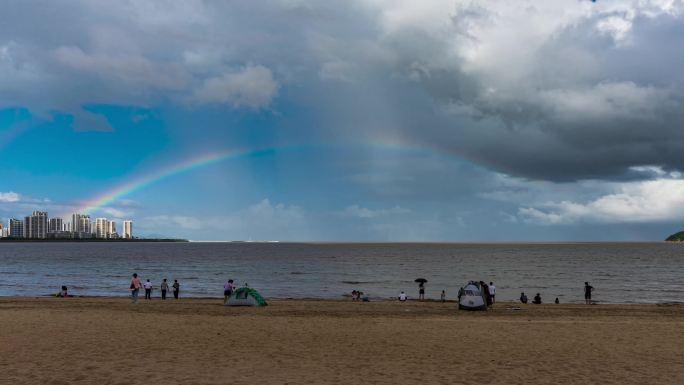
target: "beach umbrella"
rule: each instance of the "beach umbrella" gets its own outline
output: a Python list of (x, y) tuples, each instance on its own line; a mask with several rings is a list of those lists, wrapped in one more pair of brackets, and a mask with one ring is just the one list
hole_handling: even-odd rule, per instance
[(424, 278), (416, 278), (414, 282), (423, 284), (427, 282), (428, 282), (428, 280)]

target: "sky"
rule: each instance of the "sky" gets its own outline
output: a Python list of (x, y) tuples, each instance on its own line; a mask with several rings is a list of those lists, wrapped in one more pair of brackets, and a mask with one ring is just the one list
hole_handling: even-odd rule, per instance
[(684, 0), (562, 0), (418, 1), (402, 0), (146, 1), (122, 0), (117, 2), (9, 0), (0, 14), (0, 219), (25, 216), (38, 209), (67, 219), (74, 211), (118, 221), (133, 219), (136, 235), (179, 237), (195, 240), (366, 241), (625, 241), (660, 240), (684, 227), (684, 55)]

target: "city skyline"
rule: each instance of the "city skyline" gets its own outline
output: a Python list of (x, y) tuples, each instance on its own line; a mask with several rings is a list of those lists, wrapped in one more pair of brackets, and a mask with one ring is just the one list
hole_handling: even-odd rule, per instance
[(37, 209), (67, 220), (73, 212), (123, 223), (127, 218), (136, 222), (136, 234), (204, 240), (369, 241), (656, 241), (682, 228), (684, 221), (684, 162), (681, 135), (684, 73), (680, 51), (684, 10), (682, 2), (656, 1), (547, 2), (528, 0), (515, 4), (508, 1), (437, 1), (432, 3), (364, 1), (230, 3), (214, 2), (75, 2), (61, 3), (12, 2), (0, 13), (0, 219), (5, 224)]
[(71, 221), (66, 222), (60, 217), (49, 217), (48, 212), (35, 210), (30, 214), (21, 218), (9, 218), (5, 228), (0, 220), (0, 238), (29, 239), (130, 239), (136, 238), (133, 234), (133, 220), (122, 220), (121, 235), (117, 230), (117, 221), (99, 217), (92, 221), (89, 214), (72, 214)]

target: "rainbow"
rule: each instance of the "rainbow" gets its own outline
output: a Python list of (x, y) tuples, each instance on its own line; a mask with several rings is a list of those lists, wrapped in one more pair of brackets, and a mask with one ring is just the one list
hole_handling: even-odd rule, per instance
[(275, 148), (266, 148), (268, 149), (237, 150), (209, 153), (203, 154), (197, 157), (186, 159), (178, 163), (168, 166), (161, 170), (158, 170), (139, 176), (128, 182), (116, 187), (105, 193), (87, 201), (81, 205), (73, 212), (88, 214), (110, 204), (115, 201), (142, 189), (165, 179), (203, 167), (225, 161), (271, 154), (275, 152)]
[(393, 140), (384, 140), (380, 142), (352, 143), (342, 143), (335, 146), (317, 145), (282, 146), (258, 149), (242, 150), (236, 150), (208, 153), (173, 164), (162, 169), (135, 177), (131, 180), (81, 204), (74, 212), (88, 214), (102, 208), (135, 192), (168, 178), (200, 168), (212, 165), (220, 162), (237, 159), (270, 155), (278, 151), (298, 149), (320, 149), (328, 147), (333, 149), (341, 147), (365, 147), (396, 151), (417, 151), (439, 156), (460, 159), (452, 154), (432, 148), (408, 144)]

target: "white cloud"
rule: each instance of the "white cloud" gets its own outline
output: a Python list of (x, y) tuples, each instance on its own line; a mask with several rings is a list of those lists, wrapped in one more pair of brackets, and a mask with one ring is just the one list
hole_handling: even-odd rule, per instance
[(21, 198), (19, 194), (9, 191), (11, 192), (0, 192), (0, 202), (9, 203), (18, 202)]
[(255, 109), (267, 106), (275, 96), (278, 90), (278, 85), (274, 79), (271, 70), (261, 65), (255, 66), (248, 66), (234, 72), (226, 73), (220, 76), (205, 79), (202, 85), (194, 91), (191, 101), (199, 103), (215, 103), (228, 104), (237, 107), (247, 107)]
[(679, 221), (684, 220), (684, 179), (659, 178), (654, 180), (620, 183), (615, 184), (615, 191), (592, 200), (582, 203), (572, 201), (548, 202), (528, 207), (521, 207), (518, 213), (521, 218), (527, 222), (543, 224), (568, 224), (580, 222), (618, 223)]

